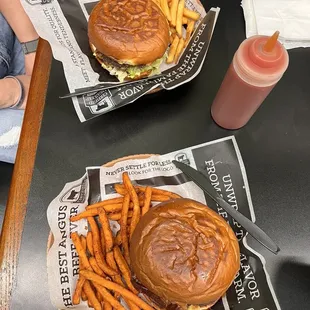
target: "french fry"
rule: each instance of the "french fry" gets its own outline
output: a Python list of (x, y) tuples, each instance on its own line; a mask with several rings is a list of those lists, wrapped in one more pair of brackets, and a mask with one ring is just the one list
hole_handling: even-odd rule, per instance
[(183, 13), (184, 17), (185, 17), (189, 19), (191, 19), (195, 21), (199, 20), (200, 16), (200, 14), (194, 11), (190, 10), (186, 8), (185, 7)]
[[(139, 307), (145, 310), (154, 310), (154, 309), (141, 299), (133, 293), (130, 291), (115, 283), (105, 279), (96, 274), (95, 273), (88, 270), (81, 270), (80, 273), (87, 279), (93, 282), (94, 285), (97, 284), (106, 288), (107, 289), (112, 290), (116, 292), (118, 292), (125, 298), (126, 298), (134, 303)], [(109, 303), (111, 303), (113, 307), (115, 307), (111, 302)], [(103, 299), (107, 300), (105, 297)]]
[(182, 23), (183, 25), (188, 23), (188, 19), (187, 18), (183, 16), (182, 21)]
[(195, 21), (194, 20), (190, 20), (187, 26), (186, 32), (186, 36), (185, 45), (186, 47), (190, 39), (194, 29), (195, 23)]
[(99, 230), (96, 222), (94, 218), (90, 217), (87, 217), (91, 229), (93, 237), (93, 245), (94, 255), (97, 262), (99, 266), (103, 271), (105, 273), (111, 276), (112, 276), (118, 273), (117, 272), (108, 266), (105, 260), (102, 252), (102, 248), (101, 243)]
[(77, 221), (84, 218), (96, 216), (98, 215), (98, 209), (89, 209), (89, 210), (82, 212), (77, 215), (70, 218), (70, 221), (73, 222)]
[(95, 209), (101, 207), (105, 207), (106, 205), (121, 204), (123, 200), (123, 197), (118, 197), (116, 198), (108, 199), (91, 205), (87, 206), (86, 209), (87, 210), (95, 208)]
[(128, 239), (127, 230), (128, 211), (129, 207), (130, 197), (128, 193), (124, 198), (123, 205), (120, 222), (120, 232), (121, 240), (124, 251), (124, 253), (127, 263), (130, 264), (129, 249)]
[(176, 35), (170, 47), (168, 55), (167, 61), (166, 61), (168, 64), (173, 62), (176, 50), (178, 45), (179, 39), (180, 38)]
[(152, 192), (152, 188), (150, 187), (146, 187), (146, 189), (144, 195), (144, 204), (142, 210), (142, 216), (148, 211), (151, 205)]
[(124, 196), (126, 195), (127, 191), (125, 187), (121, 184), (115, 184), (114, 187), (116, 192), (121, 195)]
[(126, 284), (130, 291), (132, 291), (134, 294), (138, 294), (138, 291), (136, 290), (132, 284), (131, 279), (131, 274), (130, 269), (120, 250), (118, 246), (115, 246), (113, 252), (114, 250), (114, 257), (117, 264), (122, 274)]
[[(164, 195), (169, 197), (173, 199), (182, 198), (181, 196), (175, 193), (173, 193), (169, 191), (153, 187), (152, 188), (152, 193), (156, 195)], [(134, 187), (136, 191), (139, 195), (139, 197), (141, 197), (140, 195), (143, 195), (146, 190), (147, 187), (142, 186), (138, 185), (135, 185)], [(120, 185), (120, 190), (125, 192), (124, 187), (123, 185)], [(142, 205), (143, 207), (143, 204)]]
[(76, 248), (80, 260), (80, 264), (82, 264), (84, 269), (91, 270), (92, 270), (91, 266), (88, 259), (85, 251), (83, 248), (80, 237), (79, 237), (77, 232), (73, 232), (72, 234), (71, 232), (71, 238)]
[[(178, 45), (174, 60), (175, 63), (177, 63), (182, 52), (184, 47), (184, 43), (185, 43), (183, 38), (181, 38)], [(165, 199), (165, 197), (165, 196), (162, 197), (158, 195), (156, 195), (160, 197), (154, 197), (155, 195), (153, 196), (153, 200), (158, 201), (162, 201), (160, 200), (161, 198)], [(170, 200), (169, 196), (168, 199), (169, 200)], [(167, 200), (163, 200), (165, 201)]]
[(92, 306), (95, 310), (101, 310), (101, 305), (96, 296), (89, 282), (89, 281), (86, 280), (83, 287), (86, 295), (87, 295), (88, 300)]
[(171, 21), (171, 16), (168, 4), (168, 1), (166, 0), (160, 0), (160, 5), (166, 17), (169, 22)]
[(105, 239), (104, 238), (103, 228), (101, 226), (100, 231), (100, 238), (102, 250), (102, 254), (105, 255), (106, 251)]
[(170, 37), (170, 43), (172, 44), (175, 36), (176, 36), (175, 32), (174, 34), (171, 34)]
[[(124, 309), (124, 308), (116, 298), (112, 296), (110, 292), (100, 283), (95, 281), (92, 281), (93, 284), (95, 288), (99, 291), (103, 298), (105, 302), (108, 302), (113, 308), (118, 309)], [(108, 282), (113, 283), (113, 282), (106, 280), (97, 275), (94, 274), (95, 276)], [(117, 283), (116, 285), (118, 285)]]
[(93, 256), (89, 258), (89, 261), (91, 266), (95, 273), (101, 276), (102, 276), (106, 275), (104, 273), (99, 266), (95, 258), (95, 256), (94, 258)]
[(177, 14), (176, 25), (176, 30), (179, 37), (180, 39), (182, 36), (182, 23), (183, 13), (185, 2), (184, 0), (180, 0), (178, 4)]
[(171, 15), (171, 25), (175, 27), (176, 25), (177, 16), (178, 0), (172, 0), (170, 9)]
[(129, 174), (125, 172), (124, 174), (123, 172), (123, 182), (126, 189), (127, 190), (134, 205), (133, 209), (133, 213), (132, 220), (130, 228), (130, 238), (136, 226), (140, 219), (140, 215), (141, 213), (139, 201), (138, 196), (135, 189), (132, 184), (130, 179), (128, 175)]
[(110, 226), (108, 218), (106, 213), (104, 209), (103, 208), (99, 208), (99, 220), (103, 229), (103, 232), (106, 249), (105, 248), (107, 254), (108, 253), (113, 250), (113, 235)]
[(92, 233), (93, 232), (89, 231), (87, 233), (86, 240), (87, 248), (90, 254), (91, 255), (93, 256), (94, 255), (93, 248)]
[(117, 245), (121, 245), (122, 243), (121, 235), (120, 230), (116, 235), (116, 236), (114, 240), (114, 244)]

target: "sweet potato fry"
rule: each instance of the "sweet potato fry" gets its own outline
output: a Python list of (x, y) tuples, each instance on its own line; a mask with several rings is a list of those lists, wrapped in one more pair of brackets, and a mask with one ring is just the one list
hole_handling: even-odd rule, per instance
[[(144, 310), (154, 310), (154, 309), (141, 299), (133, 293), (130, 291), (115, 283), (105, 279), (96, 274), (95, 273), (88, 270), (81, 270), (80, 273), (87, 279), (91, 281), (95, 284), (98, 284), (106, 288), (120, 293), (123, 297), (128, 299)], [(111, 303), (114, 308), (115, 306)], [(105, 300), (107, 300), (106, 297)]]
[(182, 23), (183, 13), (185, 2), (184, 0), (180, 0), (178, 4), (177, 13), (176, 26), (176, 30), (179, 37), (180, 39), (182, 36)]
[(124, 196), (126, 195), (127, 191), (125, 187), (121, 184), (115, 184), (114, 187), (116, 192), (121, 195)]
[(133, 286), (131, 280), (131, 274), (130, 269), (120, 250), (118, 246), (115, 246), (114, 249), (114, 257), (117, 264), (122, 274), (126, 284), (129, 289), (135, 294), (137, 294), (138, 293), (136, 289)]
[(99, 266), (95, 258), (96, 257), (90, 257), (89, 260), (90, 264), (92, 268), (95, 273), (101, 276), (104, 276), (104, 272), (102, 270)]
[(144, 204), (142, 208), (142, 216), (148, 211), (151, 205), (152, 192), (152, 188), (150, 187), (146, 187), (146, 189), (144, 193)]
[[(152, 187), (152, 194), (157, 195), (162, 195), (167, 196), (173, 199), (182, 198), (182, 197), (175, 193), (173, 193), (169, 191), (157, 188)], [(136, 185), (135, 188), (137, 190), (144, 193), (145, 192), (147, 187), (140, 186)]]
[(80, 264), (82, 264), (84, 269), (91, 270), (92, 270), (88, 259), (85, 251), (83, 248), (80, 237), (79, 237), (77, 232), (73, 232), (72, 234), (71, 232), (71, 238), (76, 248), (77, 252), (79, 256)]
[(86, 301), (87, 299), (87, 295), (86, 295), (84, 290), (82, 288), (81, 297), (82, 301)]
[(94, 218), (90, 217), (87, 217), (91, 229), (93, 237), (93, 245), (94, 255), (99, 266), (103, 271), (105, 273), (111, 276), (117, 274), (117, 272), (108, 266), (105, 260), (103, 255), (101, 243), (99, 230), (96, 222)]
[[(159, 195), (153, 194), (151, 200), (154, 201), (158, 202), (162, 202), (167, 201), (172, 199), (168, 196), (163, 195)], [(181, 41), (183, 40), (183, 44), (184, 44), (184, 40), (182, 39), (178, 40)]]
[(88, 300), (91, 304), (92, 306), (95, 310), (101, 310), (101, 305), (96, 296), (89, 282), (89, 281), (86, 280), (83, 287), (84, 290), (86, 295), (87, 295)]
[(184, 8), (183, 13), (184, 17), (191, 19), (195, 21), (199, 20), (200, 16), (200, 14), (194, 11), (190, 10), (186, 8)]
[(80, 238), (82, 247), (85, 252), (86, 252), (87, 248), (87, 242), (85, 236), (81, 235)]
[(90, 231), (88, 231), (86, 238), (86, 240), (87, 248), (91, 256), (95, 255), (94, 254), (93, 249), (92, 232)]
[[(115, 261), (114, 254), (112, 250), (111, 252), (107, 253), (106, 258), (107, 262), (112, 269), (117, 270), (118, 270), (117, 265)], [(112, 276), (112, 278), (114, 282), (119, 284), (123, 286), (123, 284), (121, 276), (118, 274), (119, 275)], [(118, 300), (120, 296), (116, 291), (115, 296)]]
[[(105, 301), (112, 305), (115, 309), (122, 309), (124, 310), (124, 308), (116, 298), (111, 295), (109, 291), (105, 288), (105, 286), (98, 282), (102, 282), (100, 281), (93, 281), (92, 279), (92, 282), (94, 286), (100, 293)], [(95, 276), (100, 278), (100, 280), (104, 280), (104, 283), (109, 282), (115, 284), (112, 282), (107, 280), (100, 277), (100, 276), (93, 274)], [(116, 284), (115, 285), (119, 286), (120, 285)]]
[(105, 257), (106, 250), (104, 249), (106, 249), (104, 236), (103, 229), (101, 226), (100, 231), (100, 238), (102, 250), (102, 253)]
[(125, 172), (124, 174), (123, 172), (123, 182), (126, 189), (127, 190), (134, 205), (133, 212), (132, 220), (130, 228), (130, 236), (131, 236), (134, 230), (140, 219), (140, 215), (141, 213), (139, 201), (138, 196), (135, 189), (132, 184), (130, 179), (128, 175), (129, 174)]
[(87, 210), (78, 214), (77, 215), (70, 218), (70, 221), (73, 222), (77, 221), (84, 218), (96, 216), (98, 215), (98, 209), (91, 209)]
[[(112, 220), (119, 221), (121, 218), (121, 213), (111, 213), (107, 215), (110, 220)], [(133, 214), (132, 210), (131, 212), (130, 210), (128, 213), (128, 218), (131, 218)]]
[(123, 197), (118, 197), (116, 198), (108, 199), (91, 205), (87, 206), (86, 209), (87, 210), (95, 208), (104, 207), (107, 205), (120, 204), (122, 203), (123, 199)]
[(122, 243), (121, 234), (119, 230), (117, 234), (116, 235), (116, 236), (114, 240), (114, 244), (117, 245), (121, 245)]
[(105, 244), (106, 248), (105, 247), (106, 253), (109, 253), (113, 248), (113, 235), (111, 230), (109, 221), (106, 213), (104, 209), (103, 208), (99, 208), (99, 220), (103, 229), (103, 232)]
[(130, 198), (129, 194), (126, 194), (124, 198), (122, 211), (121, 215), (120, 226), (120, 232), (122, 244), (124, 251), (124, 253), (127, 263), (130, 264), (129, 249), (128, 237), (127, 232), (127, 227), (128, 213)]
[(103, 306), (103, 310), (112, 310), (113, 309), (111, 304), (106, 301), (104, 301)]
[(79, 275), (78, 281), (77, 281), (75, 289), (72, 300), (73, 305), (78, 305), (80, 303), (80, 299), (82, 295), (83, 291), (83, 287), (86, 279), (85, 278), (84, 276)]

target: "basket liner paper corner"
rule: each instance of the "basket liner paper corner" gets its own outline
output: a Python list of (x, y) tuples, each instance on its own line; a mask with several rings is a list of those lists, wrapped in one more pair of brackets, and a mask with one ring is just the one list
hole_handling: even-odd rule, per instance
[[(155, 156), (145, 159), (128, 160), (120, 162), (111, 167), (88, 167), (83, 177), (75, 182), (67, 183), (62, 191), (49, 205), (47, 215), (49, 224), (54, 237), (54, 243), (48, 253), (47, 262), (49, 285), (52, 303), (59, 309), (72, 307), (72, 297), (78, 276), (78, 256), (70, 238), (70, 232), (77, 231), (85, 236), (87, 232), (87, 224), (85, 219), (70, 224), (70, 217), (84, 210), (86, 205), (118, 196), (114, 189), (114, 184), (122, 182), (122, 173), (126, 170), (135, 184), (152, 186), (172, 191), (184, 197), (193, 199), (205, 203), (229, 222), (239, 240), (241, 267), (226, 295), (211, 308), (215, 310), (225, 310), (232, 309), (236, 310), (255, 309), (279, 310), (280, 308), (267, 272), (265, 266), (265, 259), (246, 243), (246, 233), (242, 227), (200, 189), (192, 182), (188, 181), (184, 175), (170, 162), (174, 159), (185, 163), (206, 175), (212, 184), (232, 206), (249, 218), (255, 221), (255, 216), (243, 161), (235, 137), (229, 137), (176, 151), (165, 155)], [(110, 222), (115, 234), (119, 227), (115, 222)], [(75, 309), (88, 309), (86, 304), (82, 303)]]
[[(62, 62), (68, 87), (71, 93), (81, 89), (94, 86), (103, 83), (118, 83), (117, 79), (104, 70), (93, 56), (89, 46), (87, 31), (87, 24), (90, 13), (98, 1), (90, 0), (22, 0), (22, 4), (34, 25), (39, 35), (50, 43), (54, 57)], [(158, 79), (142, 82), (132, 85), (122, 86), (112, 89), (72, 98), (76, 112), (81, 122), (83, 122), (132, 102), (154, 89), (159, 88), (169, 90), (188, 82), (197, 76), (201, 69), (209, 46), (220, 8), (211, 8), (208, 13), (198, 0), (185, 0), (186, 7), (200, 13), (201, 17), (196, 24), (196, 29), (187, 47), (184, 51), (178, 65), (170, 65), (162, 64), (161, 70), (166, 75)]]

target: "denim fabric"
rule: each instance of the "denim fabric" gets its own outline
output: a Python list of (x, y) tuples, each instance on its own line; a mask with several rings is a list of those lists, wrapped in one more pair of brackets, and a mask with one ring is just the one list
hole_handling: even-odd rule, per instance
[[(14, 76), (21, 75), (25, 73), (24, 57), (21, 45), (14, 33), (1, 13), (0, 14), (0, 79), (10, 75)], [(0, 161), (14, 163), (18, 145), (18, 140), (23, 118), (24, 111), (11, 109), (2, 109), (0, 112)]]

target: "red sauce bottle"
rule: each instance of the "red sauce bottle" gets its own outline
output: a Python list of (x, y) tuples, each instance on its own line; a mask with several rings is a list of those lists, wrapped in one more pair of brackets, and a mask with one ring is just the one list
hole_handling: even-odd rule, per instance
[(211, 113), (214, 120), (219, 126), (228, 129), (237, 129), (243, 127), (249, 120), (270, 92), (280, 79), (288, 67), (289, 59), (287, 51), (278, 41), (279, 32), (276, 32), (272, 37), (262, 36), (254, 36), (247, 39), (240, 45), (227, 72), (219, 90), (213, 102), (211, 109)]

